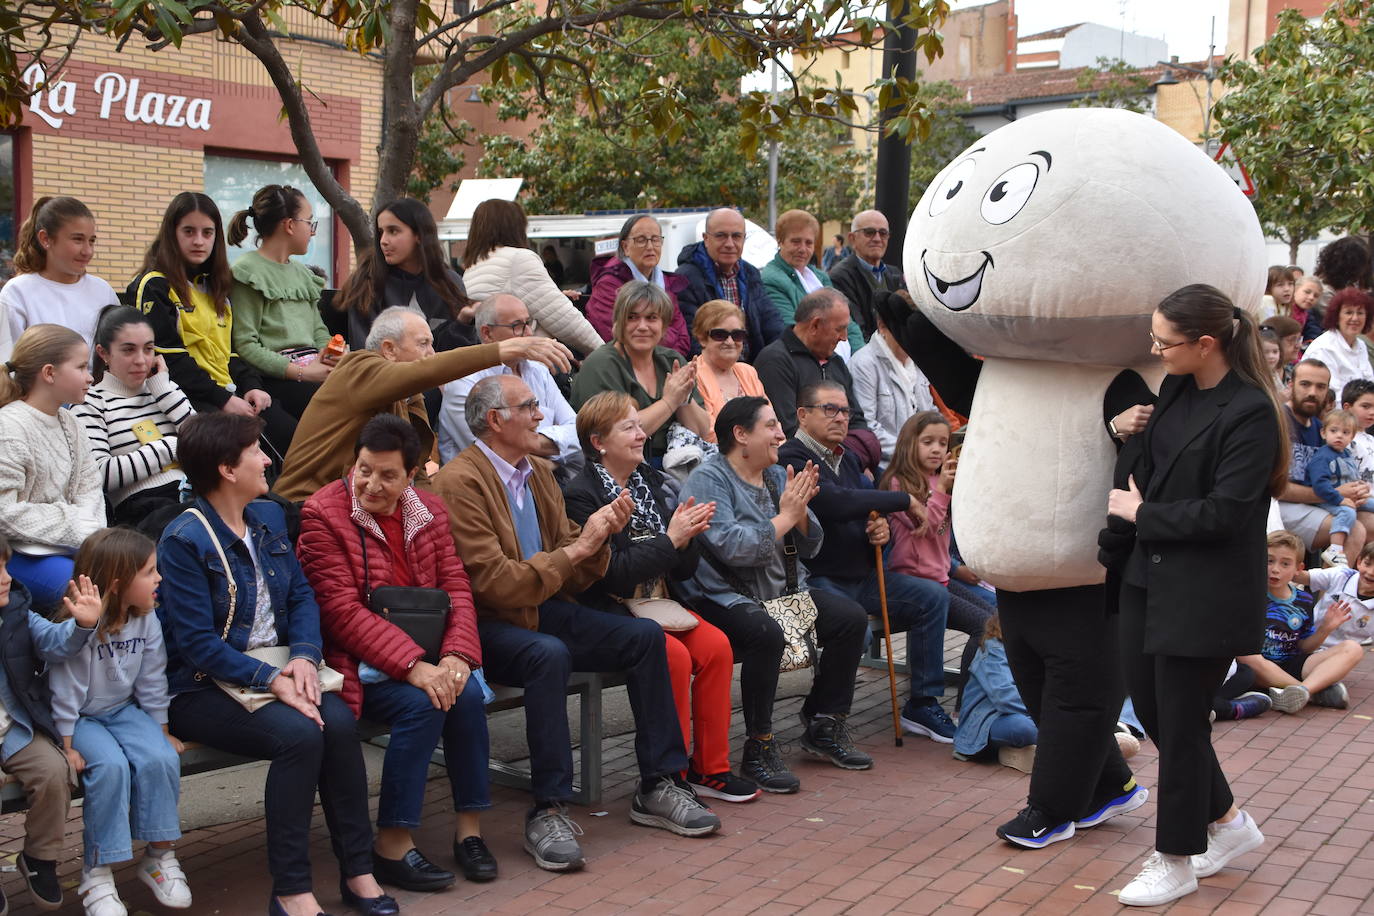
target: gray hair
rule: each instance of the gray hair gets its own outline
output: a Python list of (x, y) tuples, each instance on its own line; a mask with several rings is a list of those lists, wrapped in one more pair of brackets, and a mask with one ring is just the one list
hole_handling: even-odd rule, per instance
[(503, 409), (504, 393), (500, 375), (486, 377), (478, 381), (469, 392), (464, 405), (464, 413), (467, 424), (473, 435), (478, 438), (485, 436), (490, 430), (487, 420), (488, 413), (494, 409)]
[(825, 287), (804, 295), (797, 305), (794, 316), (794, 325), (800, 326), (805, 324), (828, 311), (837, 304), (848, 306), (848, 300), (842, 293), (833, 288)]
[(524, 302), (513, 294), (505, 292), (499, 292), (490, 296), (478, 304), (474, 311), (473, 318), (473, 327), (479, 330), (483, 327), (488, 327), (495, 324), (496, 313), (504, 299), (510, 299), (524, 306)]
[(383, 341), (389, 340), (397, 343), (404, 337), (407, 313), (424, 317), (420, 311), (406, 306), (393, 306), (385, 309), (377, 315), (370, 329), (365, 342), (366, 349), (379, 351)]

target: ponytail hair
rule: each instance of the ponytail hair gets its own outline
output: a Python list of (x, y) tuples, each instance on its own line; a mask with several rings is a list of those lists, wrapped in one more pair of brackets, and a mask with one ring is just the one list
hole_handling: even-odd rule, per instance
[(32, 325), (23, 332), (15, 343), (9, 360), (5, 362), (0, 373), (0, 407), (25, 397), (33, 390), (43, 366), (60, 364), (69, 357), (73, 348), (86, 346), (86, 341), (79, 333), (63, 326), (43, 323)]
[(64, 225), (73, 220), (81, 218), (94, 219), (92, 212), (85, 204), (76, 198), (68, 196), (44, 196), (35, 201), (28, 217), (20, 227), (13, 263), (17, 274), (40, 272), (46, 265), (46, 252), (37, 236), (41, 229), (51, 238), (57, 234)]
[[(134, 308), (116, 304), (107, 306), (100, 312), (94, 337), (94, 344), (108, 353), (112, 344), (122, 329), (132, 324), (145, 324), (151, 328), (152, 324), (148, 316)], [(109, 369), (107, 362), (97, 351), (94, 355), (92, 372), (94, 381), (98, 383)]]
[(1271, 402), (1278, 432), (1270, 478), (1270, 493), (1276, 497), (1285, 489), (1288, 479), (1289, 446), (1286, 420), (1273, 383), (1272, 372), (1265, 364), (1260, 343), (1259, 328), (1253, 316), (1235, 306), (1223, 292), (1208, 284), (1191, 284), (1168, 294), (1156, 310), (1190, 341), (1207, 335), (1216, 339), (1230, 367), (1245, 383), (1261, 390)]
[(227, 228), (227, 240), (230, 245), (238, 246), (248, 236), (248, 224), (250, 217), (257, 235), (256, 241), (260, 242), (274, 233), (280, 224), (294, 217), (304, 200), (303, 192), (288, 185), (267, 185), (256, 192), (249, 207), (234, 214)]

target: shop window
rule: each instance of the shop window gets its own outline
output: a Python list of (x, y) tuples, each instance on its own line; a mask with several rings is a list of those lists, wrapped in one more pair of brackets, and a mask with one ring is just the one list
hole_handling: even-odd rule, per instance
[(17, 231), (20, 220), (17, 208), (15, 137), (9, 133), (0, 133), (0, 284), (12, 275), (12, 261)]
[[(325, 270), (328, 286), (335, 286), (333, 258), (334, 244), (334, 227), (331, 208), (318, 194), (301, 165), (290, 162), (207, 154), (204, 158), (204, 192), (215, 201), (227, 226), (233, 214), (248, 207), (255, 192), (264, 185), (277, 184), (289, 185), (301, 190), (311, 204), (318, 228), (307, 253), (296, 259)], [(248, 236), (238, 248), (230, 247), (228, 252), (231, 262), (244, 252), (255, 249), (256, 235), (250, 223)]]

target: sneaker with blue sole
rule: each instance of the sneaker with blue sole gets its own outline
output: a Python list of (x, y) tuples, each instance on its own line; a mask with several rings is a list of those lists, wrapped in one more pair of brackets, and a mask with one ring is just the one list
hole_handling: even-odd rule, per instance
[(1133, 779), (1128, 788), (1120, 794), (1104, 802), (1094, 804), (1091, 813), (1073, 823), (1079, 829), (1085, 829), (1097, 826), (1113, 817), (1129, 812), (1145, 804), (1149, 797), (1148, 789), (1136, 784)]
[(953, 744), (956, 728), (955, 724), (938, 702), (931, 700), (918, 706), (913, 706), (910, 702), (904, 707), (900, 716), (900, 723), (904, 731), (911, 734), (930, 738), (938, 743)]
[(1014, 819), (996, 829), (997, 835), (1008, 842), (1027, 848), (1038, 849), (1059, 841), (1071, 838), (1075, 832), (1075, 825), (1073, 821), (1058, 822), (1031, 805), (1026, 805)]

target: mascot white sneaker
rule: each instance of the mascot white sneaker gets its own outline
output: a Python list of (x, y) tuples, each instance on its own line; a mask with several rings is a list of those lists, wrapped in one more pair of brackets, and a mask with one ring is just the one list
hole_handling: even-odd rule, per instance
[(907, 231), (903, 266), (917, 309), (901, 331), (902, 342), (948, 405), (971, 417), (952, 504), (962, 559), (996, 588), (1012, 673), (1040, 732), (1027, 809), (997, 833), (1020, 846), (1042, 847), (1139, 805), (1145, 800), (1111, 737), (1122, 699), (1115, 624), (1096, 551), (1117, 448), (1107, 422), (1125, 409), (1150, 398), (1161, 374), (1150, 351), (1149, 318), (1161, 298), (1188, 283), (1211, 283), (1243, 308), (1257, 309), (1265, 280), (1263, 237), (1252, 207), (1219, 167), (1183, 137), (1149, 117), (1113, 109), (1065, 109), (1020, 119), (978, 140), (940, 173), (917, 205)]

